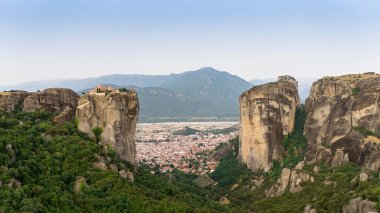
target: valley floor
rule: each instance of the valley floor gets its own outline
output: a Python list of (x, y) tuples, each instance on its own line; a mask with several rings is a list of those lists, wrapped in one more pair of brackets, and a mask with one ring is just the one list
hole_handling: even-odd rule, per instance
[[(138, 161), (150, 166), (151, 168), (159, 166), (161, 172), (169, 172), (177, 169), (186, 173), (198, 174), (205, 174), (214, 171), (220, 161), (208, 158), (210, 154), (218, 146), (238, 136), (238, 129), (236, 128), (229, 130), (225, 130), (238, 123), (228, 122), (185, 122), (183, 123), (166, 123), (144, 124), (139, 124), (137, 128), (137, 141), (136, 145), (137, 149)], [(194, 131), (187, 134), (175, 134), (185, 128)]]

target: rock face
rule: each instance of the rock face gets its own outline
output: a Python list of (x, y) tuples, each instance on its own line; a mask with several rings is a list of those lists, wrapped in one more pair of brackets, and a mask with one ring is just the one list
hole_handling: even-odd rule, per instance
[(240, 141), (239, 160), (247, 165), (252, 171), (262, 170), (267, 171), (272, 168), (273, 160), (282, 160), (284, 151), (282, 143), (285, 136), (293, 131), (295, 122), (295, 115), (296, 109), (299, 104), (299, 99), (297, 87), (297, 81), (293, 78), (289, 76), (280, 76), (276, 82), (254, 87), (240, 95), (240, 122), (241, 126), (240, 137)]
[(367, 73), (365, 74), (359, 74), (347, 75), (336, 77), (326, 77), (314, 82), (311, 90), (310, 95), (306, 101), (306, 110), (308, 114), (305, 124), (304, 133), (307, 138), (309, 150), (305, 158), (309, 161), (324, 161), (339, 165), (348, 161), (360, 164), (378, 168), (380, 161), (379, 154), (373, 146), (365, 147), (373, 139), (365, 139), (362, 134), (354, 130), (357, 127), (372, 131), (376, 134), (380, 134), (380, 75), (373, 73)]
[(332, 143), (344, 136), (355, 126), (361, 126), (378, 133), (380, 132), (380, 104), (379, 100), (380, 88), (380, 74), (357, 74), (355, 75), (348, 75), (336, 77), (326, 77), (314, 82), (309, 96), (306, 101), (306, 110), (309, 114), (305, 126), (305, 133), (309, 144), (322, 143), (320, 142)]
[(139, 110), (139, 104), (137, 94), (135, 91), (124, 91), (114, 90), (111, 88), (99, 88), (99, 87), (86, 94), (81, 97), (78, 104), (76, 115), (79, 122), (79, 130), (93, 137), (93, 129), (99, 127), (103, 129), (103, 133), (101, 135), (101, 144), (106, 148), (115, 150), (118, 157), (119, 157), (130, 162), (136, 166), (137, 164), (136, 160), (135, 133)]
[(269, 197), (277, 197), (283, 195), (288, 189), (290, 193), (293, 193), (298, 192), (302, 190), (302, 188), (301, 184), (304, 182), (314, 182), (314, 178), (308, 174), (286, 168), (285, 167), (282, 171), (281, 176), (278, 180), (277, 183), (266, 192), (266, 196)]
[(41, 92), (33, 93), (26, 97), (23, 103), (23, 111), (28, 112), (34, 112), (42, 109), (53, 114), (55, 116), (54, 121), (58, 123), (62, 123), (70, 120), (74, 118), (79, 97), (75, 92), (70, 89), (53, 88), (49, 89), (46, 89)]
[(359, 198), (353, 199), (352, 199), (348, 205), (343, 208), (343, 213), (375, 213), (379, 212), (376, 210), (376, 204), (377, 203), (366, 200), (363, 200), (360, 196)]
[(7, 112), (11, 112), (15, 110), (15, 108), (19, 105), (21, 106), (24, 100), (30, 93), (23, 91), (13, 91), (11, 92), (0, 92), (0, 110), (3, 110)]
[(41, 110), (44, 110), (51, 113), (55, 116), (54, 121), (57, 123), (61, 123), (72, 120), (75, 116), (75, 113), (79, 97), (75, 92), (70, 89), (52, 88), (41, 91), (43, 92), (30, 93), (23, 91), (0, 92), (0, 109), (9, 112), (14, 111), (18, 105), (19, 106), (22, 107), (22, 111), (27, 112), (33, 112)]

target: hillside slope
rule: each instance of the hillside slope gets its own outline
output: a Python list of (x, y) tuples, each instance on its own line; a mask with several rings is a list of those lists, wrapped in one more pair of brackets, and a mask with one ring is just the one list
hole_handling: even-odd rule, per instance
[(173, 174), (172, 179), (158, 173), (152, 175), (150, 170), (140, 167), (132, 176), (125, 177), (125, 170), (134, 171), (134, 169), (128, 162), (118, 159), (113, 152), (106, 153), (100, 146), (77, 130), (76, 123), (66, 123), (62, 125), (53, 125), (52, 116), (46, 112), (24, 113), (7, 113), (0, 111), (0, 212), (198, 212), (222, 212), (226, 209), (214, 201), (207, 199), (209, 192), (201, 190), (195, 186), (189, 178), (180, 173)]

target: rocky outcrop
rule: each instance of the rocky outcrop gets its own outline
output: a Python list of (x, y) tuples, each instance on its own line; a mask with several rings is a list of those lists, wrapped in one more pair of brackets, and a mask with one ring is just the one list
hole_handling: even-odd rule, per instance
[(335, 154), (332, 162), (332, 166), (340, 166), (344, 164), (347, 164), (349, 161), (348, 157), (348, 153), (343, 153), (345, 152), (341, 149), (337, 149), (335, 152)]
[(365, 200), (363, 200), (360, 196), (359, 198), (353, 199), (350, 201), (348, 205), (343, 207), (343, 213), (375, 213), (379, 212), (376, 210), (376, 203), (371, 201)]
[(7, 112), (11, 112), (15, 110), (17, 106), (21, 106), (24, 100), (30, 93), (23, 91), (11, 91), (7, 92), (0, 92), (0, 110), (3, 110)]
[(135, 91), (124, 91), (114, 90), (111, 88), (97, 88), (92, 91), (82, 96), (81, 97), (78, 104), (76, 115), (79, 122), (78, 129), (92, 137), (93, 135), (93, 129), (98, 127), (103, 130), (100, 142), (106, 149), (111, 149), (115, 150), (118, 157), (131, 163), (136, 166), (136, 158), (135, 133), (139, 110), (139, 104), (137, 94)]
[(16, 162), (16, 155), (14, 150), (12, 144), (7, 144), (6, 146), (6, 150), (9, 157), (10, 158), (6, 165), (6, 166), (10, 166), (14, 163)]
[(20, 188), (22, 185), (22, 183), (18, 180), (12, 177), (10, 180), (10, 183), (9, 181), (8, 186), (10, 189), (15, 188)]
[(201, 175), (196, 178), (193, 182), (200, 187), (204, 188), (205, 187), (216, 185), (217, 183), (208, 176), (209, 175), (203, 174), (205, 175)]
[(133, 172), (131, 172), (127, 170), (123, 169), (124, 170), (120, 170), (119, 173), (120, 177), (121, 177), (128, 180), (128, 181), (133, 182), (134, 182), (134, 176)]
[(380, 74), (357, 74), (355, 75), (348, 75), (336, 77), (326, 77), (314, 82), (309, 96), (306, 101), (306, 110), (309, 114), (305, 124), (305, 133), (309, 144), (314, 144), (324, 142), (331, 144), (348, 133), (355, 126), (361, 126), (375, 132), (380, 132), (380, 125), (379, 121), (380, 117), (379, 97), (380, 91)]
[(75, 193), (81, 193), (83, 189), (83, 188), (87, 186), (87, 182), (86, 178), (82, 177), (83, 176), (79, 176), (75, 179), (77, 180), (75, 181), (73, 189)]
[(226, 197), (224, 197), (224, 196), (220, 198), (219, 202), (220, 204), (225, 206), (230, 204), (230, 200)]
[(277, 197), (283, 195), (287, 190), (291, 193), (293, 193), (298, 192), (302, 190), (302, 183), (305, 182), (314, 182), (314, 178), (308, 174), (286, 168), (285, 167), (282, 171), (281, 176), (278, 180), (276, 184), (269, 189), (266, 193), (266, 197)]
[(295, 115), (296, 109), (299, 104), (299, 99), (297, 87), (297, 81), (293, 78), (289, 76), (280, 76), (276, 82), (254, 87), (240, 95), (240, 121), (241, 125), (240, 138), (239, 160), (248, 166), (252, 171), (262, 170), (267, 171), (272, 168), (273, 160), (282, 160), (284, 151), (282, 143), (285, 136), (293, 131), (295, 122)]
[(347, 162), (348, 161), (371, 167), (379, 168), (380, 159), (376, 148), (372, 146), (366, 147), (372, 139), (367, 139), (359, 132), (354, 130), (358, 127), (379, 134), (380, 132), (380, 75), (372, 73), (347, 75), (336, 77), (326, 77), (314, 82), (311, 90), (310, 95), (306, 101), (306, 110), (308, 114), (305, 124), (304, 133), (307, 138), (308, 144), (308, 150), (306, 158), (309, 162), (316, 161), (325, 161), (337, 166)]
[(50, 89), (46, 89), (40, 92), (33, 93), (26, 97), (23, 103), (23, 111), (28, 112), (33, 112), (41, 110), (44, 110), (51, 113), (55, 116), (54, 121), (57, 123), (62, 123), (70, 120), (74, 118), (79, 97), (75, 92), (70, 89), (52, 88)]
[(304, 213), (317, 213), (317, 210), (311, 207), (313, 206), (310, 205), (306, 205), (306, 207), (304, 209)]
[(327, 162), (327, 163), (331, 161), (332, 155), (331, 150), (319, 144), (314, 144), (316, 145), (309, 145), (308, 150), (308, 152), (305, 158), (308, 164), (311, 164), (317, 162)]
[(22, 111), (27, 112), (33, 112), (43, 110), (51, 113), (55, 116), (53, 120), (57, 123), (63, 123), (71, 120), (75, 117), (75, 113), (79, 96), (75, 92), (70, 89), (50, 88), (52, 89), (46, 89), (41, 92), (31, 93), (23, 91), (0, 92), (0, 109), (5, 110), (3, 111), (11, 112), (15, 110), (17, 106), (22, 107)]

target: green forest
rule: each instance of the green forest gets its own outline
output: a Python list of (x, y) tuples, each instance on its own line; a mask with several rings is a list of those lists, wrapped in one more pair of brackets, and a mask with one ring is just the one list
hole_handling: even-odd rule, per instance
[[(96, 142), (78, 131), (75, 122), (58, 125), (53, 125), (51, 115), (45, 112), (28, 113), (20, 112), (10, 113), (0, 112), (0, 212), (218, 212), (226, 210), (217, 203), (207, 198), (209, 193), (198, 188), (193, 184), (192, 179), (179, 172), (171, 179), (158, 173), (152, 175), (149, 170), (142, 167), (138, 168), (135, 173), (135, 179), (133, 183), (122, 178), (116, 173), (95, 168), (92, 163), (96, 161), (95, 155), (107, 155)], [(112, 161), (120, 167), (131, 168), (129, 164), (111, 155)], [(83, 177), (86, 181), (80, 185), (79, 190), (74, 189), (78, 177)]]

